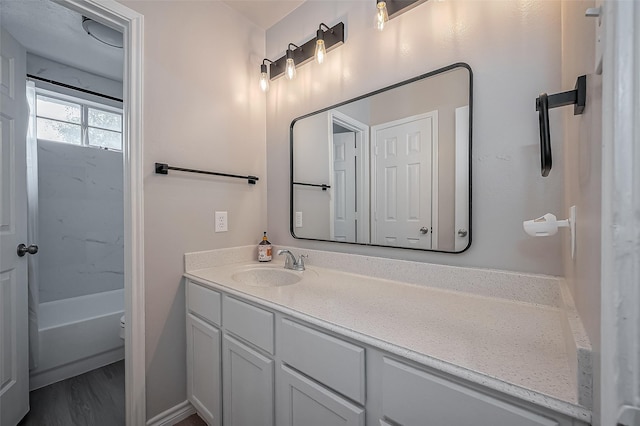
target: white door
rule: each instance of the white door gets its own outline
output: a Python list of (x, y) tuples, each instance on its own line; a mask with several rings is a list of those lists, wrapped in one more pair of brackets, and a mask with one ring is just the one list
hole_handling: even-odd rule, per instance
[(375, 143), (372, 168), (374, 175), (372, 193), (372, 204), (374, 208), (372, 221), (373, 243), (392, 246), (425, 249), (432, 249), (432, 152), (434, 140), (436, 136), (437, 114), (430, 113), (426, 115), (381, 125), (373, 128)]
[(2, 30), (0, 38), (0, 189), (0, 425), (15, 426), (29, 410), (28, 387), (27, 265), (27, 257), (18, 257), (16, 249), (19, 244), (26, 243), (27, 230), (26, 225), (27, 208), (26, 191), (26, 139), (28, 108), (26, 97), (25, 77), (26, 73), (26, 52), (6, 31)]
[(357, 242), (356, 229), (356, 140), (355, 132), (333, 133), (333, 171), (334, 175), (332, 188), (334, 227), (334, 234), (332, 239), (345, 242)]

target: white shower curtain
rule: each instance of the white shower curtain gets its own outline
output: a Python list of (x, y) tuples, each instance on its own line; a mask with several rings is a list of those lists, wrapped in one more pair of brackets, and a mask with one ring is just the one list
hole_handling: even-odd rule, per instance
[[(38, 172), (36, 126), (36, 114), (35, 105), (36, 101), (35, 84), (28, 80), (26, 89), (29, 108), (29, 120), (26, 145), (27, 149), (27, 192), (28, 212), (27, 235), (29, 244), (37, 244), (38, 240)], [(28, 310), (29, 332), (29, 365), (31, 370), (37, 368), (39, 360), (39, 342), (38, 319), (39, 295), (38, 272), (38, 260), (37, 256), (28, 256)]]

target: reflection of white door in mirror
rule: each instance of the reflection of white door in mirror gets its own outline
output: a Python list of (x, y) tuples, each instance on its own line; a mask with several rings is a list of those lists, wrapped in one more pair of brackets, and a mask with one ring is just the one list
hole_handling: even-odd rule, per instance
[(330, 159), (331, 198), (330, 203), (330, 238), (335, 241), (354, 242), (365, 244), (370, 243), (369, 217), (369, 126), (345, 114), (335, 110), (328, 113)]
[(371, 221), (372, 243), (391, 246), (425, 249), (437, 249), (437, 171), (438, 111), (433, 111), (372, 127), (372, 187), (372, 216)]
[(331, 186), (333, 203), (333, 234), (331, 238), (337, 241), (347, 242), (348, 241), (357, 241), (356, 236), (356, 162), (356, 133), (351, 131), (333, 134), (333, 182)]

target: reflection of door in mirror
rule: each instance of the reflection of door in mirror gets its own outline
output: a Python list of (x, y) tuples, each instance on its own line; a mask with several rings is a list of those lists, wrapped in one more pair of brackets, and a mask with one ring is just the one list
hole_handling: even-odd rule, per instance
[(372, 143), (374, 147), (372, 161), (372, 240), (375, 244), (425, 249), (437, 249), (437, 219), (431, 215), (438, 210), (437, 199), (437, 170), (438, 112), (434, 111), (375, 126), (372, 129)]
[(356, 157), (356, 141), (355, 132), (345, 130), (344, 132), (333, 133), (333, 182), (331, 183), (332, 197), (333, 228), (331, 238), (337, 241), (348, 242), (353, 242), (357, 240), (356, 197), (356, 163), (354, 160)]
[(368, 177), (368, 154), (369, 126), (345, 114), (332, 110), (328, 115), (330, 128), (329, 135), (329, 142), (332, 160), (330, 177), (331, 181), (330, 219), (331, 225), (331, 239), (336, 241), (366, 243), (370, 242), (368, 210), (368, 197), (369, 186)]

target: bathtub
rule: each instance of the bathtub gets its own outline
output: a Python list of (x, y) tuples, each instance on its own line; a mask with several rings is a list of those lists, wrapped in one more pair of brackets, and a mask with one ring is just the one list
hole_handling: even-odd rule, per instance
[(124, 358), (124, 341), (119, 337), (120, 319), (124, 310), (124, 290), (115, 290), (106, 292), (49, 302), (40, 304), (38, 313), (39, 347), (38, 367), (30, 372), (30, 391), (86, 372), (120, 360)]

